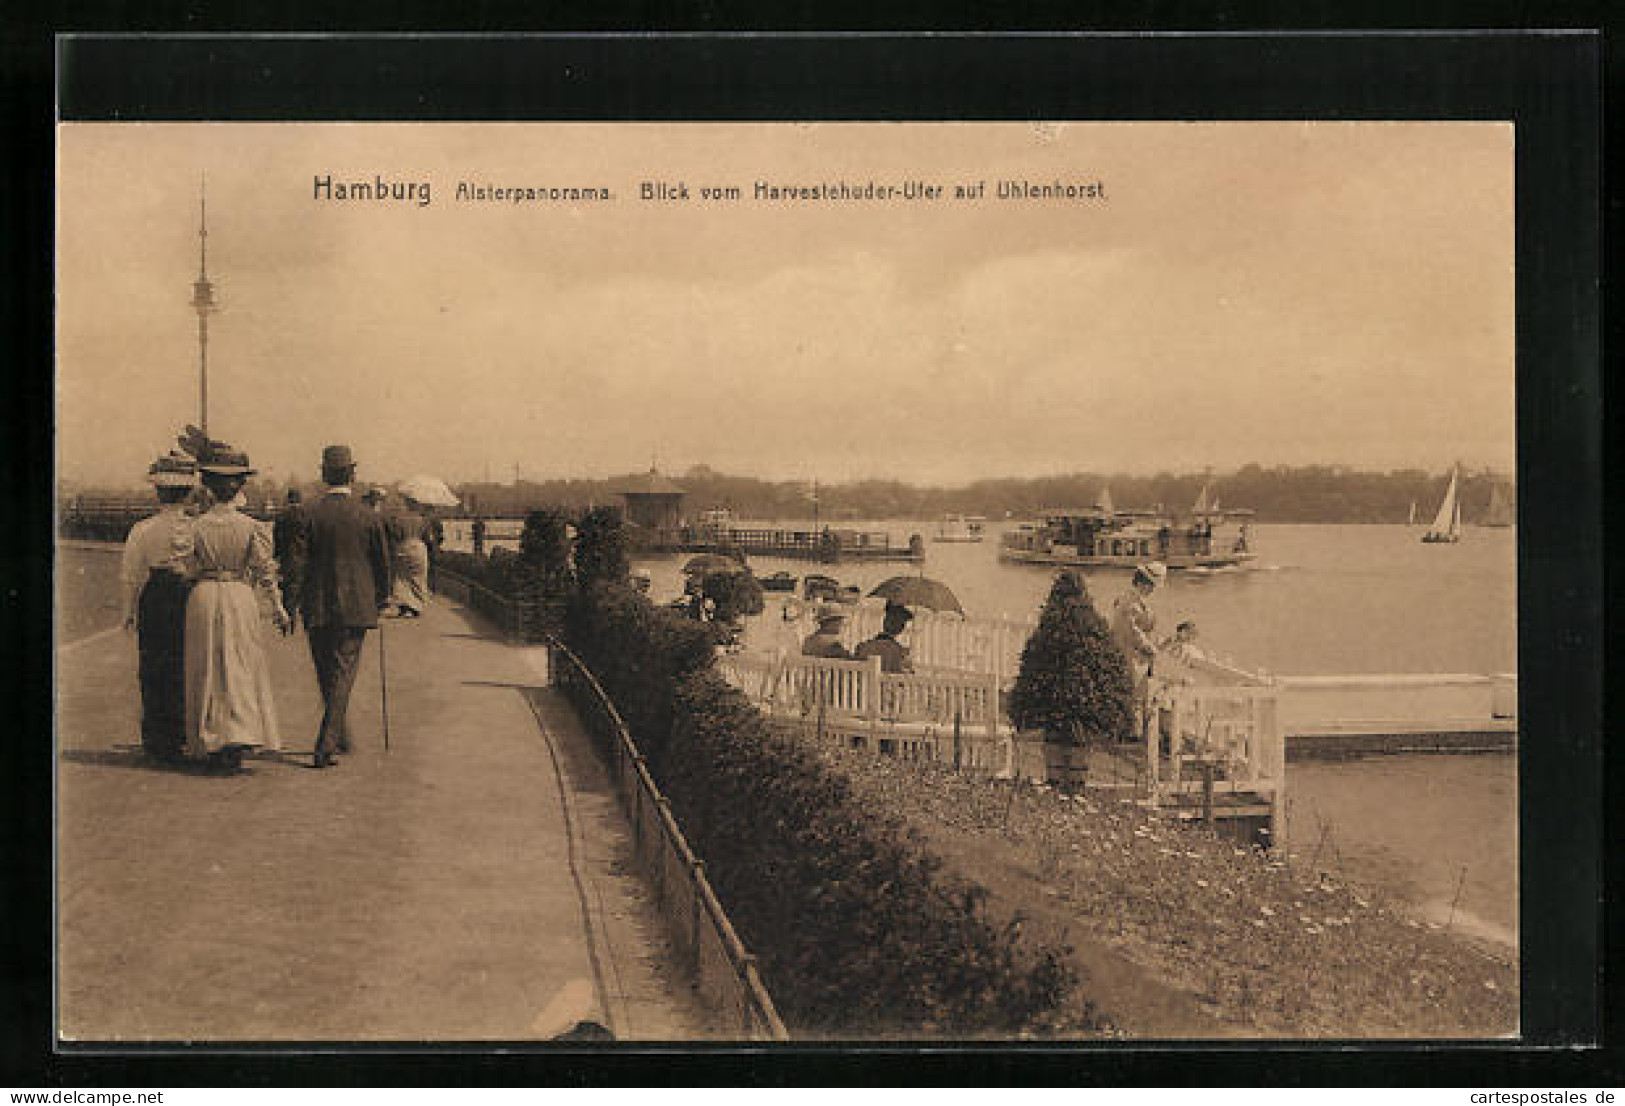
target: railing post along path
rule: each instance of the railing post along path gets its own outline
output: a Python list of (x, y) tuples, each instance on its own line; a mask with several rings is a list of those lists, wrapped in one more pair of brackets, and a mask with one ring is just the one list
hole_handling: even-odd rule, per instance
[[(591, 713), (605, 730), (611, 759), (623, 763), (623, 802), (634, 825), (635, 853), (666, 910), (666, 920), (679, 947), (687, 936), (700, 994), (721, 996), (713, 1005), (714, 1012), (739, 1011), (734, 1028), (751, 1037), (783, 1041), (790, 1037), (746, 947), (741, 942), (709, 883), (704, 864), (695, 856), (613, 702), (587, 666), (563, 642), (549, 634), (545, 636), (550, 647), (572, 671), (568, 685), (597, 708)], [(724, 950), (725, 970), (714, 977), (700, 949), (708, 931)], [(685, 879), (691, 906), (676, 916), (678, 905), (669, 876), (674, 872)]]

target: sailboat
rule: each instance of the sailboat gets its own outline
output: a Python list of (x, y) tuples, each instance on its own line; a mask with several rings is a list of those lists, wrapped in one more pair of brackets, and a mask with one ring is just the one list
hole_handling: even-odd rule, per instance
[(1416, 523), (1416, 503), (1413, 499), (1409, 506), (1409, 511), (1407, 523), (1408, 526), (1414, 526)]
[(1422, 538), (1422, 542), (1430, 544), (1445, 543), (1455, 543), (1459, 541), (1461, 520), (1458, 496), (1458, 469), (1453, 469), (1450, 483), (1434, 521)]
[(1506, 491), (1506, 486), (1498, 482), (1492, 486), (1491, 498), (1486, 513), (1481, 522), (1482, 526), (1500, 528), (1510, 527), (1515, 522), (1515, 514)]

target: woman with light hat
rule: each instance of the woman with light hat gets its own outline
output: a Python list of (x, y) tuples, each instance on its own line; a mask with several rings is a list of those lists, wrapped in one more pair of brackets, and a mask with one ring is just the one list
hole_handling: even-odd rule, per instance
[(137, 522), (128, 534), (122, 556), (121, 577), (124, 587), (124, 627), (137, 633), (141, 703), (141, 740), (144, 751), (161, 762), (174, 763), (181, 759), (185, 741), (185, 700), (184, 633), (188, 598), (187, 559), (191, 551), (193, 521), (185, 509), (196, 483), (196, 464), (192, 457), (173, 451), (152, 463), (148, 475), (161, 506), (157, 514)]
[(293, 625), (281, 599), (269, 533), (237, 508), (236, 501), (248, 476), (254, 474), (247, 455), (224, 443), (210, 441), (198, 466), (212, 505), (195, 521), (190, 562), (195, 583), (186, 610), (186, 730), (188, 754), (228, 771), (236, 771), (245, 750), (281, 748), (270, 677), (261, 641), (260, 609), (255, 593), (265, 600), (278, 631), (289, 633)]
[(1150, 597), (1166, 579), (1167, 568), (1159, 562), (1150, 562), (1136, 567), (1130, 589), (1115, 600), (1110, 626), (1113, 637), (1126, 657), (1132, 679), (1138, 726), (1143, 728), (1146, 718), (1148, 681), (1157, 653), (1157, 644), (1153, 636), (1155, 628), (1155, 614), (1149, 603)]
[(394, 576), (391, 600), (394, 605), (396, 618), (419, 618), (428, 603), (429, 589), (428, 578), (429, 564), (428, 541), (431, 536), (430, 524), (421, 506), (412, 498), (403, 494), (401, 508), (389, 514), (386, 520), (386, 531), (391, 541), (391, 560)]

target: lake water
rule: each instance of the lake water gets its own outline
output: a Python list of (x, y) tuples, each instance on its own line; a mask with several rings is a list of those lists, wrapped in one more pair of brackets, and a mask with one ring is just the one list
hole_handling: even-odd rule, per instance
[[(1174, 571), (1153, 602), (1160, 629), (1190, 618), (1199, 625), (1203, 646), (1248, 668), (1286, 674), (1448, 672), (1490, 673), (1516, 670), (1516, 539), (1514, 530), (1468, 527), (1457, 545), (1422, 545), (1420, 527), (1372, 525), (1256, 525), (1253, 534), (1258, 560), (1245, 569), (1202, 577)], [(903, 543), (913, 532), (927, 536), (925, 564), (883, 563), (825, 565), (757, 556), (750, 563), (759, 577), (783, 569), (797, 576), (816, 570), (867, 590), (890, 576), (919, 572), (950, 585), (970, 616), (1034, 618), (1054, 581), (1054, 569), (1007, 563), (998, 559), (1000, 524), (992, 524), (983, 543), (931, 543), (932, 526), (916, 521), (842, 524), (887, 532)], [(1129, 583), (1129, 572), (1112, 568), (1084, 573), (1097, 607), (1104, 615)], [(637, 561), (652, 575), (656, 599), (680, 595), (683, 556)], [(811, 522), (783, 523), (783, 527), (811, 528)]]

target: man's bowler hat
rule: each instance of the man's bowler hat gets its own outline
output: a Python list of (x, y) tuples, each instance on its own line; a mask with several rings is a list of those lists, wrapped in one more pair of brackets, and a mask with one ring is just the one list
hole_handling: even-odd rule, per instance
[(355, 464), (351, 449), (346, 445), (336, 444), (325, 447), (322, 452), (321, 466), (327, 470), (343, 468), (352, 468)]

